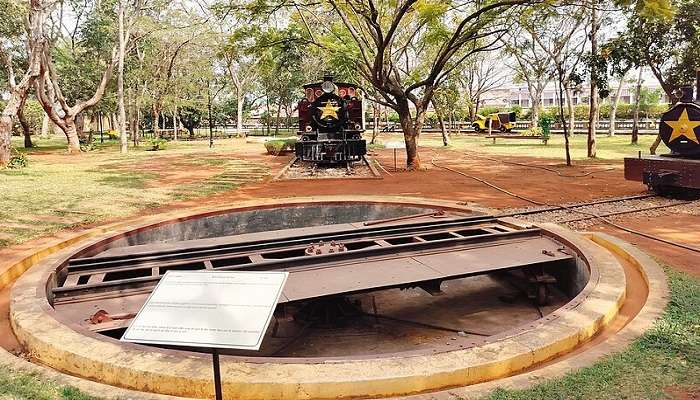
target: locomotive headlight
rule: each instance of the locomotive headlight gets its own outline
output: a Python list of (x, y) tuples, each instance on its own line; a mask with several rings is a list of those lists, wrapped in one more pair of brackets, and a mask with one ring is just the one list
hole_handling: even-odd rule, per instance
[(324, 93), (329, 94), (335, 92), (336, 88), (335, 84), (331, 81), (324, 81), (321, 86), (321, 90), (322, 89)]

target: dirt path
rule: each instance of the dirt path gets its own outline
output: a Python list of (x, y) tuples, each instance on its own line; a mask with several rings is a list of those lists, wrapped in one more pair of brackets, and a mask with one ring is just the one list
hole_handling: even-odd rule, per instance
[[(352, 194), (357, 195), (395, 195), (436, 198), (467, 202), (493, 208), (503, 208), (527, 206), (527, 202), (508, 196), (477, 181), (431, 165), (432, 151), (424, 151), (424, 170), (415, 172), (393, 171), (393, 154), (391, 150), (381, 150), (373, 153), (373, 157), (381, 163), (392, 175), (383, 174), (384, 180), (345, 180), (271, 181), (250, 185), (233, 192), (222, 193), (204, 200), (212, 205), (237, 199), (252, 199), (260, 197), (272, 197), (279, 198), (299, 196)], [(590, 200), (598, 198), (631, 195), (644, 192), (645, 188), (637, 183), (627, 182), (622, 178), (622, 162), (580, 162), (574, 167), (563, 167), (559, 160), (507, 157), (511, 160), (551, 167), (565, 175), (580, 175), (593, 171), (591, 175), (580, 178), (567, 178), (545, 170), (488, 161), (469, 157), (464, 153), (442, 149), (436, 163), (448, 165), (453, 168), (489, 181), (497, 185), (538, 201), (555, 203)], [(276, 157), (275, 163), (281, 166), (286, 157)]]
[[(631, 216), (620, 221), (620, 225), (669, 240), (700, 248), (700, 216), (696, 215), (683, 214), (677, 215), (670, 213), (666, 215), (651, 217), (639, 217)], [(700, 254), (692, 251), (672, 246), (623, 231), (608, 225), (600, 224), (590, 228), (590, 230), (604, 232), (611, 234), (637, 246), (656, 257), (662, 262), (679, 270), (700, 278)]]

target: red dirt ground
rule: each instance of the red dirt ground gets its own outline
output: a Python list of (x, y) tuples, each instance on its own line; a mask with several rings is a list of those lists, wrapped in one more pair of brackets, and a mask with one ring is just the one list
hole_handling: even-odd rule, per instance
[[(474, 203), (487, 207), (496, 208), (518, 207), (531, 205), (525, 201), (510, 197), (475, 180), (438, 168), (431, 164), (432, 152), (428, 150), (424, 151), (424, 170), (412, 172), (401, 171), (393, 172), (393, 154), (389, 149), (376, 152), (374, 156), (392, 175), (383, 174), (384, 179), (380, 181), (355, 179), (349, 180), (270, 181), (247, 186), (237, 191), (225, 193), (209, 198), (208, 202), (217, 203), (234, 199), (252, 199), (258, 197), (283, 197), (350, 194), (359, 195), (398, 195), (444, 199)], [(436, 163), (460, 170), (537, 201), (555, 203), (590, 200), (599, 198), (632, 195), (644, 192), (644, 186), (623, 180), (621, 162), (579, 162), (573, 167), (562, 166), (559, 160), (508, 157), (508, 160), (549, 166), (567, 175), (577, 175), (592, 171), (615, 168), (611, 171), (596, 172), (584, 178), (566, 178), (547, 171), (519, 166), (493, 163), (482, 159), (468, 159), (464, 153), (442, 150)], [(273, 162), (278, 165), (281, 158), (277, 157)]]

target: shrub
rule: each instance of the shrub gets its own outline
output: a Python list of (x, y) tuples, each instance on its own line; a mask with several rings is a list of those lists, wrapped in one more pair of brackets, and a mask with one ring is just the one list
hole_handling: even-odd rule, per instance
[(26, 154), (17, 151), (16, 149), (12, 148), (12, 154), (8, 164), (7, 163), (7, 168), (12, 169), (21, 169), (28, 166), (29, 160)]
[(119, 139), (119, 132), (115, 129), (111, 129), (107, 131), (106, 134), (109, 139), (114, 140)]
[(154, 139), (149, 139), (149, 144), (153, 147), (149, 150), (153, 151), (165, 150), (167, 142), (165, 139), (161, 138), (152, 138)]
[(266, 141), (264, 144), (268, 154), (276, 156), (283, 153), (288, 152), (294, 151), (295, 144), (297, 141), (296, 137), (284, 140), (274, 140)]
[(529, 136), (542, 136), (548, 138), (549, 134), (545, 135), (543, 130), (540, 126), (536, 126), (538, 127), (529, 128), (523, 131), (522, 130), (522, 135)]

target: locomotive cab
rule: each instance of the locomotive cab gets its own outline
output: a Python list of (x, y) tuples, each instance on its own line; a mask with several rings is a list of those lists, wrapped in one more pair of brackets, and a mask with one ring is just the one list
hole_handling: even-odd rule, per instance
[(335, 163), (359, 161), (366, 153), (366, 141), (362, 139), (363, 128), (362, 123), (362, 100), (357, 97), (358, 91), (356, 85), (344, 83), (335, 83), (332, 76), (325, 75), (322, 82), (304, 86), (305, 96), (298, 104), (299, 118), (299, 130), (298, 135), (300, 139), (295, 146), (296, 156), (303, 161), (308, 161), (318, 163)]

